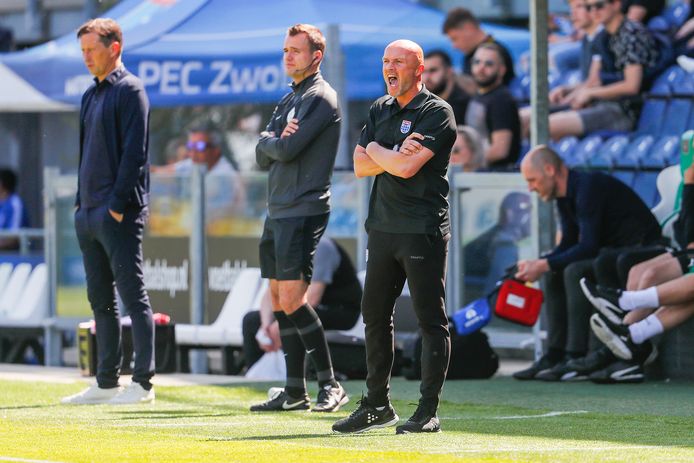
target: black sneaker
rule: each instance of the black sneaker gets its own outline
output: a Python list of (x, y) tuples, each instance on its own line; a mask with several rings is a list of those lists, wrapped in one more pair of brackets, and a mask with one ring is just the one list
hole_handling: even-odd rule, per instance
[(560, 362), (558, 361), (551, 360), (548, 355), (543, 355), (540, 359), (532, 364), (529, 368), (513, 373), (513, 378), (520, 380), (527, 380), (536, 379), (537, 374), (545, 370), (548, 370), (552, 368)]
[(368, 403), (368, 399), (362, 396), (362, 398), (358, 403), (358, 408), (352, 412), (349, 416), (338, 421), (333, 424), (332, 431), (340, 433), (361, 433), (372, 429), (393, 426), (398, 422), (399, 418), (390, 403), (383, 407), (378, 407), (380, 410)]
[(291, 411), (308, 410), (310, 407), (310, 400), (307, 394), (297, 398), (292, 397), (283, 390), (279, 390), (270, 399), (265, 402), (250, 406), (250, 412), (286, 411)]
[(618, 357), (624, 360), (634, 360), (634, 351), (639, 350), (633, 342), (631, 338), (628, 326), (621, 324), (614, 324), (600, 313), (596, 313), (591, 316), (590, 321), (591, 327), (596, 336)]
[(644, 381), (645, 377), (642, 365), (636, 362), (618, 359), (614, 362), (605, 368), (597, 371), (590, 374), (589, 380), (595, 383), (600, 384), (631, 383), (640, 383)]
[(619, 305), (619, 299), (622, 293), (622, 289), (607, 288), (596, 284), (585, 278), (581, 278), (580, 283), (581, 289), (586, 297), (600, 314), (614, 324), (621, 324), (623, 319), (627, 312), (622, 309)]
[(417, 408), (412, 416), (402, 425), (396, 427), (396, 434), (419, 433), (435, 433), (441, 431), (440, 424), (436, 411), (436, 407), (425, 403), (421, 399)]
[(343, 387), (338, 382), (337, 387), (327, 383), (318, 393), (316, 404), (311, 411), (315, 412), (337, 412), (341, 406), (349, 402), (349, 398), (346, 393)]
[(573, 359), (569, 359), (559, 364), (553, 368), (539, 373), (536, 377), (536, 379), (547, 381), (578, 381), (587, 380), (590, 374), (605, 367), (614, 362), (617, 359), (607, 347), (603, 346), (601, 348), (583, 357)]

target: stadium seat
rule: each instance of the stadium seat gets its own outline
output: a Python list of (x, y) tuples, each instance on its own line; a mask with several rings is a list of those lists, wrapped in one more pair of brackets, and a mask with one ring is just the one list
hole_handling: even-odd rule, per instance
[(618, 160), (622, 158), (622, 155), (629, 143), (629, 138), (625, 135), (617, 135), (605, 141), (594, 155), (588, 160), (591, 167), (610, 168), (617, 164)]
[(517, 75), (509, 84), (508, 88), (513, 97), (517, 101), (527, 101), (529, 98), (529, 94), (526, 94), (526, 89), (523, 84), (523, 76)]
[(258, 300), (258, 292), (262, 285), (259, 268), (246, 268), (241, 271), (233, 285), (216, 320), (210, 325), (175, 324), (176, 343), (180, 345), (207, 346), (242, 346), (242, 319), (248, 311), (260, 308), (252, 306)]
[(652, 146), (655, 140), (655, 137), (651, 135), (640, 135), (633, 139), (625, 149), (624, 149), (620, 158), (615, 160), (616, 166), (623, 168), (629, 168), (634, 169), (640, 167), (644, 158), (646, 157)]
[(673, 90), (673, 96), (677, 97), (690, 98), (694, 95), (694, 73), (686, 73), (685, 77), (679, 82), (678, 87)]
[(660, 134), (660, 130), (667, 107), (667, 100), (662, 98), (652, 98), (648, 97), (644, 103), (638, 123), (636, 133), (641, 134), (645, 134), (656, 135)]
[(13, 267), (12, 263), (0, 263), (0, 294), (2, 294), (5, 287), (11, 275)]
[(642, 166), (646, 168), (664, 168), (677, 162), (679, 154), (679, 136), (675, 135), (665, 135), (654, 142), (648, 154), (642, 161)]
[(570, 70), (562, 74), (562, 80), (561, 84), (571, 86), (577, 85), (583, 81), (580, 68), (574, 70)]
[(669, 101), (664, 117), (660, 132), (661, 135), (679, 135), (688, 129), (687, 125), (692, 108), (692, 98), (674, 98)]
[(4, 289), (0, 295), (0, 317), (6, 318), (10, 312), (14, 311), (23, 291), (32, 269), (31, 264), (25, 263), (21, 263), (15, 266), (9, 279)]
[(578, 138), (574, 136), (569, 136), (561, 139), (557, 142), (552, 143), (551, 146), (564, 161), (568, 163), (569, 159), (572, 159), (574, 149), (575, 149), (578, 144)]
[(17, 301), (14, 309), (6, 313), (4, 318), (0, 319), (0, 326), (25, 327), (41, 327), (43, 321), (48, 315), (48, 280), (47, 267), (45, 263), (40, 263), (31, 272)]
[(689, 17), (691, 5), (680, 1), (665, 8), (663, 15), (662, 15), (671, 26), (673, 30), (677, 30), (686, 22)]
[(588, 161), (598, 150), (603, 142), (600, 136), (591, 135), (582, 139), (578, 144), (573, 152), (571, 159), (567, 164), (570, 166), (588, 165)]
[(634, 190), (649, 208), (652, 208), (656, 204), (658, 199), (657, 186), (657, 177), (660, 171), (640, 171), (635, 173), (632, 187)]
[(630, 169), (625, 170), (621, 169), (616, 169), (611, 172), (612, 176), (618, 179), (628, 186), (633, 187), (634, 180), (635, 176), (635, 171)]

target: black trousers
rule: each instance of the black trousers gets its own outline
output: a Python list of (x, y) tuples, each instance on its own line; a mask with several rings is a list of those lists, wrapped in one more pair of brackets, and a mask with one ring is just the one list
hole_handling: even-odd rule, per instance
[(143, 232), (146, 216), (146, 210), (132, 208), (125, 210), (123, 222), (119, 223), (112, 218), (106, 206), (87, 209), (79, 209), (75, 215), (75, 227), (85, 266), (88, 298), (95, 317), (98, 355), (97, 382), (100, 387), (115, 387), (118, 383), (122, 358), (121, 328), (114, 290), (114, 284), (132, 321), (132, 332), (135, 361), (132, 381), (147, 383), (154, 374), (154, 328), (150, 303), (144, 285), (142, 244)]
[(380, 406), (389, 402), (389, 384), (394, 358), (394, 332), (393, 317), (395, 300), (400, 294), (407, 278), (414, 309), (422, 334), (422, 379), (420, 389), (422, 399), (437, 406), (446, 375), (450, 354), (450, 338), (445, 307), (445, 283), (448, 236), (417, 234), (397, 234), (370, 230), (368, 235), (366, 279), (362, 301), (362, 312), (365, 325), (365, 335), (368, 373), (366, 381), (369, 403)]
[[(348, 307), (340, 305), (325, 305), (321, 304), (314, 308), (320, 320), (324, 330), (349, 330), (354, 326), (359, 316), (359, 307)], [(260, 348), (255, 336), (261, 325), (260, 311), (250, 311), (244, 316), (242, 324), (243, 342), (243, 353), (245, 366), (249, 368), (260, 359), (265, 352)]]
[(614, 288), (626, 288), (629, 271), (633, 266), (667, 252), (665, 246), (655, 245), (648, 246), (616, 249), (603, 252), (596, 258), (593, 265), (595, 274), (596, 281), (601, 285)]
[[(589, 346), (589, 340), (592, 335), (589, 324), (589, 320), (594, 308), (581, 291), (579, 280), (584, 277), (594, 280), (593, 267), (593, 259), (588, 259), (571, 263), (562, 271), (549, 271), (544, 278), (545, 303), (548, 326), (548, 346), (551, 351), (569, 353), (576, 355), (581, 355), (587, 353)], [(596, 346), (595, 341), (590, 341), (591, 346)]]

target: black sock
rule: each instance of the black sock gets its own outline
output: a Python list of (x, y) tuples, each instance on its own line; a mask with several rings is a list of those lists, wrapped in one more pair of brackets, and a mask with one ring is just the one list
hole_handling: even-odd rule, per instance
[(296, 326), (283, 311), (276, 311), (274, 314), (279, 326), (287, 373), (285, 391), (292, 397), (298, 398), (303, 396), (306, 392), (306, 386), (304, 374), (304, 368), (305, 348)]
[(563, 349), (551, 348), (550, 348), (547, 353), (548, 358), (553, 362), (557, 362), (562, 361), (565, 355), (565, 351)]
[(314, 364), (316, 370), (319, 386), (322, 387), (327, 384), (337, 385), (334, 376), (330, 354), (322, 325), (320, 320), (314, 309), (307, 302), (287, 317), (296, 325), (306, 350)]

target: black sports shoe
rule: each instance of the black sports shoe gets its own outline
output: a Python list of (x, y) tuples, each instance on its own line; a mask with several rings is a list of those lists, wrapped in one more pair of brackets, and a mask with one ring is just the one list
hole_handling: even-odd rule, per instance
[(286, 411), (291, 411), (308, 410), (310, 407), (310, 400), (307, 394), (297, 398), (292, 397), (283, 390), (279, 390), (270, 399), (265, 402), (250, 406), (250, 412)]
[(638, 350), (632, 340), (630, 334), (628, 326), (621, 324), (615, 324), (605, 317), (600, 313), (596, 313), (591, 316), (590, 321), (591, 327), (593, 331), (600, 340), (618, 357), (625, 360), (634, 360), (634, 351)]
[(537, 374), (545, 370), (549, 370), (559, 363), (561, 361), (555, 361), (551, 359), (548, 355), (543, 355), (540, 359), (532, 364), (529, 368), (515, 372), (512, 376), (516, 379), (521, 380), (527, 380), (536, 379)]
[(590, 381), (600, 384), (629, 383), (639, 383), (644, 381), (645, 377), (642, 365), (636, 362), (618, 359), (604, 369), (591, 373), (589, 377)]
[(566, 360), (553, 368), (539, 373), (535, 378), (546, 381), (576, 381), (587, 380), (591, 373), (606, 367), (617, 359), (607, 347), (603, 346), (602, 347), (584, 357)]
[(369, 404), (367, 398), (362, 396), (362, 399), (358, 403), (358, 408), (347, 417), (339, 420), (332, 425), (332, 431), (340, 433), (361, 433), (372, 429), (393, 426), (398, 422), (399, 418), (390, 403), (379, 410), (375, 407)]
[(396, 434), (418, 433), (431, 432), (429, 433), (441, 432), (440, 423), (436, 411), (436, 407), (426, 403), (421, 398), (418, 406), (413, 415), (402, 425), (396, 427)]
[(335, 386), (328, 383), (319, 390), (316, 403), (312, 410), (314, 412), (337, 412), (341, 406), (349, 402), (349, 398), (344, 389), (339, 383)]
[(596, 284), (585, 278), (581, 278), (580, 283), (581, 289), (586, 297), (591, 303), (597, 311), (614, 324), (621, 324), (623, 319), (627, 312), (622, 309), (619, 305), (619, 299), (622, 293), (622, 289), (616, 289), (604, 287)]

